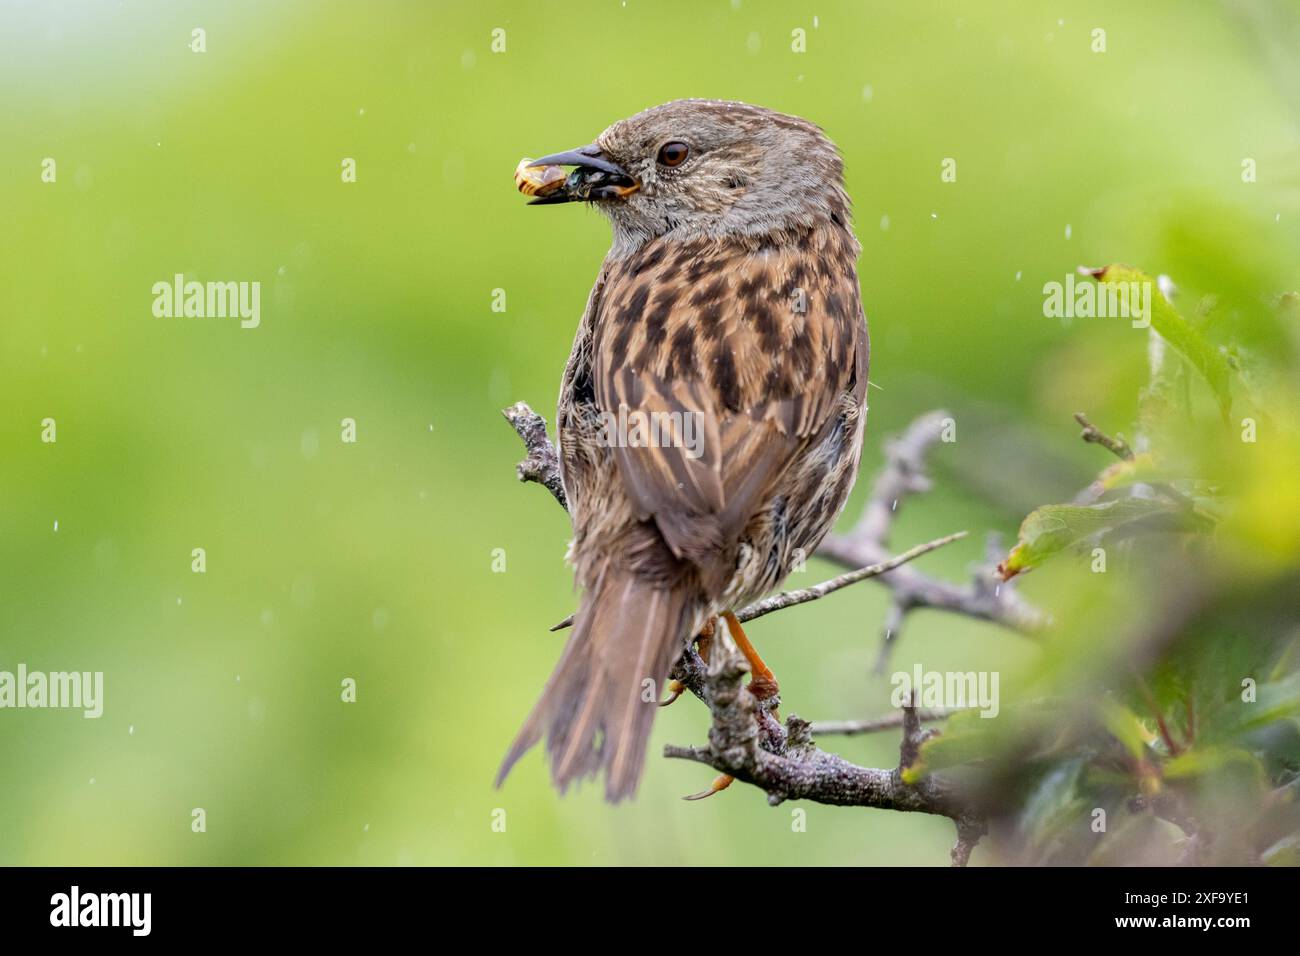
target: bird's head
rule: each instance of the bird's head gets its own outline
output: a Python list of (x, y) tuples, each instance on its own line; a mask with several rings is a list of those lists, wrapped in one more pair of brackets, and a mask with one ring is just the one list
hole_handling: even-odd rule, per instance
[[(846, 222), (849, 207), (843, 186), (843, 165), (836, 148), (817, 126), (799, 118), (742, 103), (704, 100), (680, 100), (658, 106), (611, 125), (590, 145), (543, 157), (522, 167), (521, 189), (536, 196), (535, 204), (589, 201), (607, 215), (613, 225), (615, 254), (631, 252), (648, 240), (671, 233), (683, 239), (704, 237), (756, 241), (782, 233), (795, 234), (824, 221)], [(573, 167), (566, 178), (548, 167)]]

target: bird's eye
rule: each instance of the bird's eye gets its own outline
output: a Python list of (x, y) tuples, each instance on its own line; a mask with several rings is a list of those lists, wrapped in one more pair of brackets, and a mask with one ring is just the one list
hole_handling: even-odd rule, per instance
[(667, 167), (676, 167), (685, 161), (689, 153), (689, 148), (685, 143), (674, 141), (666, 144), (659, 149), (657, 159), (659, 163)]

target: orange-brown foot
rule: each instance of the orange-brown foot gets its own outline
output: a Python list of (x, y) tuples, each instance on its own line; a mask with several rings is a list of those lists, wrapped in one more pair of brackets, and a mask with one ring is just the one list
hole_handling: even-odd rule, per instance
[(734, 613), (727, 611), (722, 614), (727, 623), (733, 639), (751, 667), (750, 691), (760, 700), (770, 699), (779, 693), (779, 685), (774, 675), (747, 637)]
[(682, 799), (690, 801), (695, 801), (707, 798), (718, 792), (724, 790), (731, 785), (735, 778), (728, 774), (718, 775), (707, 790), (697, 793), (685, 796)]

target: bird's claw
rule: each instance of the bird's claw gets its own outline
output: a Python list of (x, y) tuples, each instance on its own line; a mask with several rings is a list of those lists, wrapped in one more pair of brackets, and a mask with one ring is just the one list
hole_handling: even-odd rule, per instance
[(665, 707), (675, 702), (682, 694), (686, 690), (685, 685), (679, 681), (674, 679), (670, 683), (668, 688), (670, 696), (666, 699), (658, 702), (658, 707)]
[(731, 785), (735, 778), (728, 774), (722, 774), (713, 781), (708, 789), (697, 793), (685, 796), (681, 799), (689, 801), (695, 801), (704, 799), (724, 790)]

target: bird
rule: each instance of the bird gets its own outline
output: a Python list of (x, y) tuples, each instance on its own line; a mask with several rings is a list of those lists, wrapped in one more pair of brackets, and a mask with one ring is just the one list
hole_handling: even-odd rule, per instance
[[(537, 206), (585, 202), (608, 218), (613, 238), (587, 300), (562, 377), (557, 413), (558, 458), (573, 531), (567, 555), (581, 593), (570, 636), (546, 684), (500, 766), (498, 788), (517, 761), (544, 737), (552, 781), (561, 794), (578, 780), (603, 774), (606, 799), (613, 804), (636, 794), (655, 714), (675, 661), (698, 638), (702, 656), (718, 621), (751, 663), (749, 690), (761, 698), (775, 698), (780, 686), (741, 628), (734, 611), (774, 589), (822, 541), (846, 503), (857, 474), (866, 416), (869, 341), (856, 267), (861, 248), (853, 232), (841, 152), (820, 128), (803, 118), (740, 102), (688, 98), (665, 103), (611, 124), (591, 144), (520, 163), (516, 184)], [(705, 795), (731, 782), (724, 774)]]

